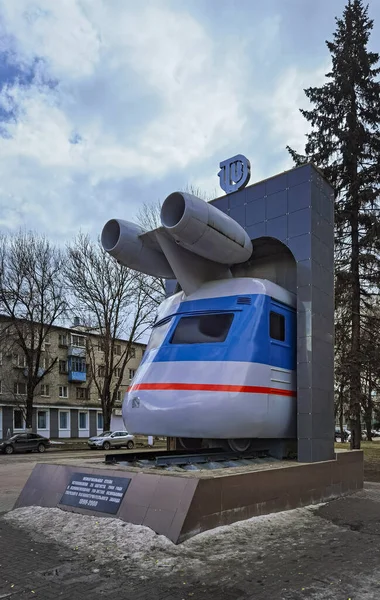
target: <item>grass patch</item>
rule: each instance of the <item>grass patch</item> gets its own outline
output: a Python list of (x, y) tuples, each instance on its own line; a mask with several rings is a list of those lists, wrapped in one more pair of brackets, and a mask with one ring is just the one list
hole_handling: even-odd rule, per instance
[[(380, 481), (380, 441), (371, 442), (367, 442), (363, 441), (361, 444), (361, 450), (363, 450), (364, 460), (364, 471), (365, 479), (369, 481)], [(349, 443), (336, 443), (335, 446), (338, 449), (349, 449), (350, 446)]]

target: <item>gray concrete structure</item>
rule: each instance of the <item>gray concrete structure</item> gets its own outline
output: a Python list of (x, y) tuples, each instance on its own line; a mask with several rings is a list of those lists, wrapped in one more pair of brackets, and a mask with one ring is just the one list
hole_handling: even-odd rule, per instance
[(37, 409), (35, 408), (33, 408), (32, 413), (32, 427), (33, 431), (37, 431)]
[(58, 420), (59, 416), (58, 413), (58, 409), (54, 408), (53, 408), (51, 409), (50, 410), (50, 437), (54, 439), (59, 437), (59, 425)]
[(307, 164), (214, 200), (212, 204), (230, 216), (245, 228), (253, 243), (253, 253), (248, 265), (239, 265), (234, 271), (267, 278), (297, 293), (298, 302), (297, 335), (298, 340), (297, 351), (298, 460), (304, 462), (311, 462), (332, 459), (334, 452), (334, 225), (334, 193), (332, 187), (313, 164)]
[(70, 412), (71, 433), (71, 437), (76, 438), (80, 437), (79, 436), (79, 420), (78, 413), (75, 409), (71, 409)]
[(94, 411), (90, 411), (89, 416), (89, 431), (90, 437), (96, 436), (97, 434), (97, 413)]

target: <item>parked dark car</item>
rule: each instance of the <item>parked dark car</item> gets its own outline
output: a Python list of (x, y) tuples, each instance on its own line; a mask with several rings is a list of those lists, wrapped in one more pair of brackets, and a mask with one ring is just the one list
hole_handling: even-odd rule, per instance
[(29, 433), (14, 434), (12, 437), (0, 443), (0, 451), (6, 454), (12, 454), (15, 452), (30, 452), (37, 451), (41, 453), (51, 446), (51, 443), (49, 439), (38, 434)]

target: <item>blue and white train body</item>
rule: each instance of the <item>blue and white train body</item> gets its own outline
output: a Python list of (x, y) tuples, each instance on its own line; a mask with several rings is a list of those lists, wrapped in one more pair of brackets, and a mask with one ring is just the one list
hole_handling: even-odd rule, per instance
[[(248, 259), (253, 250), (244, 230), (231, 219), (213, 207), (223, 217), (218, 225), (214, 212), (204, 216), (203, 201), (184, 194), (172, 194), (164, 203), (161, 215), (164, 226), (153, 232), (140, 232), (138, 240), (133, 239), (127, 222), (112, 220), (105, 226), (102, 236), (103, 246), (121, 262), (144, 272), (154, 273), (155, 253), (159, 253), (156, 271), (158, 275), (177, 279), (183, 289), (162, 303), (143, 359), (126, 394), (123, 406), (123, 418), (128, 430), (135, 433), (181, 438), (185, 446), (191, 440), (205, 441), (226, 440), (232, 449), (244, 450), (252, 439), (287, 439), (296, 437), (296, 299), (294, 295), (271, 281), (246, 277), (232, 277), (229, 266)], [(227, 237), (226, 245), (220, 235)]]
[(194, 293), (187, 297), (181, 292), (166, 300), (162, 305), (142, 362), (126, 395), (123, 408), (123, 416), (129, 430), (145, 434), (162, 435), (182, 438), (214, 439), (295, 438), (296, 391), (295, 302), (294, 296), (275, 284), (265, 280), (237, 278), (205, 284)]

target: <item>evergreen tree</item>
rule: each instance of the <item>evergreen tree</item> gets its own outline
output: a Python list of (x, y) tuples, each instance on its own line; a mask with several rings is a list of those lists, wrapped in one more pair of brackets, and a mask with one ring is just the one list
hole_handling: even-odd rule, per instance
[(368, 18), (368, 6), (364, 6), (362, 0), (349, 0), (341, 18), (336, 18), (336, 28), (332, 42), (326, 42), (332, 58), (332, 69), (326, 76), (328, 81), (320, 87), (306, 88), (305, 93), (313, 106), (313, 110), (300, 110), (313, 129), (307, 137), (304, 156), (287, 147), (297, 165), (310, 160), (321, 168), (336, 190), (335, 212), (336, 232), (336, 302), (342, 309), (349, 308), (349, 351), (347, 369), (349, 373), (349, 412), (351, 433), (351, 448), (360, 448), (361, 430), (360, 420), (362, 391), (361, 386), (361, 371), (363, 363), (361, 340), (362, 329), (361, 314), (364, 307), (368, 306), (379, 281), (379, 264), (378, 255), (380, 243), (379, 211), (380, 165), (380, 111), (379, 54), (369, 51), (368, 44), (374, 21)]

